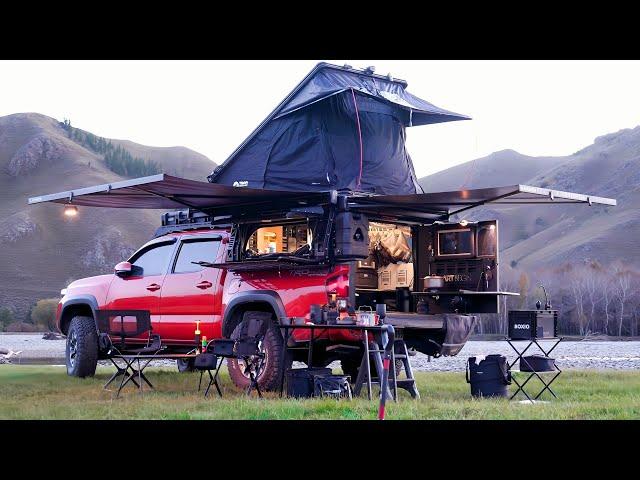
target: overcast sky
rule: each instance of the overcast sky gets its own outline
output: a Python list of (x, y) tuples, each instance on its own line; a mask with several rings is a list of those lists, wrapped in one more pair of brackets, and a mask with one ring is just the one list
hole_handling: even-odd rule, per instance
[[(59, 119), (70, 118), (73, 125), (104, 137), (124, 139), (155, 146), (186, 146), (204, 154), (220, 164), (296, 85), (318, 61), (0, 61), (0, 115), (22, 112), (39, 112)], [(418, 175), (423, 176), (478, 157), (509, 148), (528, 155), (568, 155), (590, 144), (596, 136), (640, 125), (640, 61), (451, 61), (327, 60), (341, 65), (347, 63), (355, 67), (376, 66), (376, 72), (408, 80), (410, 92), (440, 107), (471, 116), (474, 120), (409, 128), (407, 144)]]

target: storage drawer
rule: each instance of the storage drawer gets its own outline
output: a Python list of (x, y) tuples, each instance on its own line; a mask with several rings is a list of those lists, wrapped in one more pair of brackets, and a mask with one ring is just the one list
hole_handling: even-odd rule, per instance
[(378, 288), (378, 276), (376, 272), (371, 270), (366, 270), (364, 271), (357, 271), (356, 274), (355, 284), (356, 288), (365, 288), (374, 289)]

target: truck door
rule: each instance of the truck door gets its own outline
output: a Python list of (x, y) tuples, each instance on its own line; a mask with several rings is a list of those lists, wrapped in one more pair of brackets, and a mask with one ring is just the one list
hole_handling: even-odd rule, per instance
[(172, 241), (154, 243), (136, 252), (130, 260), (133, 266), (132, 274), (126, 277), (115, 277), (109, 288), (105, 309), (118, 309), (149, 310), (154, 333), (158, 333), (160, 317), (160, 296), (166, 274), (176, 246), (176, 242), (174, 238)]
[(221, 337), (221, 289), (219, 285), (221, 274), (219, 269), (201, 266), (191, 262), (202, 261), (213, 263), (217, 261), (220, 249), (221, 237), (210, 237), (185, 239), (180, 242), (175, 262), (166, 277), (163, 286), (160, 302), (161, 318), (159, 332), (163, 339), (175, 344), (192, 344), (194, 340), (195, 322), (200, 321), (201, 334), (209, 339)]

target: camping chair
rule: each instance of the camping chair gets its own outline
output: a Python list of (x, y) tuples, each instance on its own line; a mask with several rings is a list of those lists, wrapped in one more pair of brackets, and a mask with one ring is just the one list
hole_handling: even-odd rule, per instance
[[(232, 357), (233, 353), (235, 341), (224, 339), (213, 340), (208, 344), (205, 352), (197, 355), (194, 361), (194, 368), (200, 372), (200, 377), (197, 391), (201, 390), (203, 376), (205, 371), (209, 374), (209, 382), (205, 391), (205, 398), (207, 397), (212, 385), (214, 385), (220, 397), (222, 397), (222, 393), (218, 381), (218, 374), (225, 357)], [(215, 374), (212, 374), (212, 370), (215, 370)]]
[[(156, 354), (165, 348), (162, 344), (160, 335), (152, 334), (152, 328), (149, 311), (143, 310), (97, 310), (96, 315), (98, 334), (98, 342), (101, 349), (106, 351), (108, 358), (116, 368), (116, 371), (104, 386), (105, 390), (117, 377), (123, 376), (117, 392), (117, 396), (130, 380), (141, 392), (144, 381), (150, 388), (154, 387), (143, 372)], [(125, 340), (138, 337), (147, 332), (146, 344), (139, 347), (127, 346)], [(122, 359), (126, 366), (121, 367), (113, 358)], [(114, 343), (113, 338), (119, 338), (118, 345)], [(146, 360), (145, 364), (141, 364), (141, 360)], [(133, 368), (136, 362), (138, 368)]]
[[(259, 397), (262, 397), (257, 378), (264, 365), (265, 356), (260, 347), (264, 339), (272, 315), (264, 312), (245, 312), (240, 330), (230, 339), (214, 339), (208, 345), (205, 353), (196, 356), (195, 368), (201, 371), (198, 389), (200, 391), (205, 370), (209, 375), (209, 383), (205, 392), (205, 398), (213, 384), (221, 398), (222, 395), (218, 380), (218, 375), (224, 358), (235, 358), (244, 362), (243, 373), (250, 378), (250, 384), (245, 392), (249, 397), (252, 390), (256, 390)], [(212, 375), (212, 370), (216, 371)]]
[(250, 384), (246, 392), (249, 397), (254, 388), (261, 399), (262, 395), (258, 383), (258, 375), (264, 365), (265, 359), (265, 355), (260, 347), (265, 337), (269, 324), (271, 318), (271, 314), (266, 312), (246, 312), (238, 336), (235, 340), (234, 353), (234, 357), (244, 362), (244, 374), (249, 376), (250, 380)]

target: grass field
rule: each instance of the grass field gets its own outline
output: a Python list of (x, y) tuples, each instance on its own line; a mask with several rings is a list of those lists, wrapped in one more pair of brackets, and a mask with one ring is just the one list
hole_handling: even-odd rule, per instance
[[(233, 386), (225, 372), (222, 376), (223, 400), (213, 394), (206, 400), (196, 390), (198, 374), (180, 374), (172, 369), (150, 369), (148, 376), (156, 386), (156, 391), (146, 391), (141, 397), (134, 388), (126, 388), (117, 400), (112, 392), (103, 390), (102, 386), (112, 371), (101, 367), (94, 378), (84, 380), (68, 377), (64, 368), (52, 366), (32, 366), (0, 365), (0, 419), (375, 419), (378, 402), (359, 398), (352, 401), (324, 399), (295, 400), (277, 398), (277, 394), (267, 393), (265, 399), (247, 398)], [(560, 399), (548, 403), (531, 405), (499, 399), (472, 399), (462, 372), (417, 373), (417, 379), (422, 398), (414, 402), (406, 392), (401, 391), (399, 403), (388, 402), (387, 419), (640, 419), (640, 371), (565, 371), (553, 386)]]

